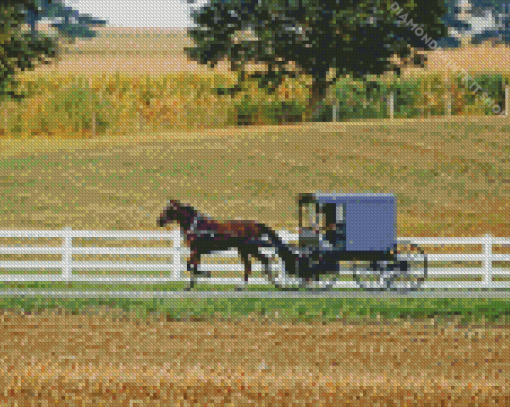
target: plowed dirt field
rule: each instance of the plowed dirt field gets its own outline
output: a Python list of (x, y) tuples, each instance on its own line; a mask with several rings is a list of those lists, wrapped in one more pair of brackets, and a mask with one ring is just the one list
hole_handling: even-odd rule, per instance
[(477, 322), (462, 327), (458, 318), (440, 322), (432, 320), (391, 322), (384, 320), (360, 323), (340, 320), (328, 324), (255, 319), (202, 321), (172, 321), (163, 316), (151, 316), (145, 320), (116, 309), (94, 310), (74, 315), (62, 310), (44, 310), (24, 316), (20, 311), (4, 310), (0, 312), (0, 405), (15, 406), (315, 406), (510, 406), (510, 326)]

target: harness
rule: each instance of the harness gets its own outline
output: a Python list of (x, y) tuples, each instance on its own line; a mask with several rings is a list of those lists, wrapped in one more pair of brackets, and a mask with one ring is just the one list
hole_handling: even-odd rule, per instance
[(188, 231), (188, 233), (194, 233), (201, 236), (206, 235), (214, 236), (214, 235), (213, 231), (208, 230), (204, 231), (199, 231), (197, 230), (198, 222), (199, 220), (203, 220), (210, 219), (210, 217), (206, 215), (206, 216), (201, 215), (203, 214), (198, 213), (195, 217), (193, 222)]

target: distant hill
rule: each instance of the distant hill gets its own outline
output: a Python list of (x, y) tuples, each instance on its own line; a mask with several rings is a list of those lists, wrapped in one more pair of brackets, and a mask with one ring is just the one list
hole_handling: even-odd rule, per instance
[(447, 72), (448, 70), (461, 71), (463, 70), (477, 72), (493, 72), (510, 71), (510, 46), (502, 45), (495, 45), (489, 41), (479, 45), (464, 45), (458, 48), (450, 49), (441, 49), (427, 52), (428, 61), (424, 70), (413, 68), (406, 71), (405, 75), (413, 75), (420, 72)]
[[(104, 27), (90, 27), (95, 31), (99, 33), (106, 32), (110, 32), (130, 34), (142, 32), (146, 33), (147, 32), (161, 33), (162, 32), (186, 34), (188, 28), (169, 28), (165, 27), (157, 28), (150, 28), (144, 27), (140, 28), (134, 27), (115, 27), (108, 26)], [(57, 30), (49, 25), (51, 24), (39, 23), (38, 26), (38, 30), (45, 32), (55, 31)]]
[[(187, 28), (143, 28), (93, 27), (98, 35), (95, 39), (77, 40), (76, 44), (67, 46), (68, 54), (57, 64), (48, 65), (38, 68), (38, 72), (56, 71), (60, 72), (99, 71), (127, 71), (133, 73), (142, 73), (151, 72), (158, 73), (182, 71), (207, 72), (224, 72), (228, 70), (228, 63), (223, 62), (218, 65), (217, 69), (213, 70), (188, 60), (183, 51), (184, 47), (194, 45), (187, 35)], [(467, 45), (453, 49), (443, 49), (427, 52), (428, 60), (425, 69), (413, 68), (404, 70), (403, 77), (436, 72), (441, 73), (466, 70), (480, 72), (510, 71), (510, 47), (502, 45), (495, 46), (490, 41), (479, 46)], [(40, 24), (39, 29), (44, 32), (51, 32), (55, 30), (46, 25)], [(449, 68), (447, 62), (451, 63)]]

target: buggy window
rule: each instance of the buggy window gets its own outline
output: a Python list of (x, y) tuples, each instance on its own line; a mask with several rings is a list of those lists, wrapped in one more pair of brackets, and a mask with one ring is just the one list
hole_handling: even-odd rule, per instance
[(307, 228), (314, 228), (318, 226), (321, 230), (324, 230), (332, 223), (340, 224), (345, 222), (345, 204), (328, 203), (319, 205), (319, 210), (317, 213), (316, 203), (312, 202), (310, 203), (302, 204), (302, 227)]
[(345, 214), (346, 204), (339, 204), (337, 205), (336, 206), (336, 223), (344, 223), (345, 221)]
[(327, 203), (329, 204), (321, 204), (320, 211), (319, 219), (319, 223), (321, 230), (326, 230), (326, 229), (330, 224), (335, 222), (335, 204)]
[(323, 216), (321, 220), (321, 227), (327, 227), (334, 223), (339, 224), (344, 222), (345, 216), (345, 204), (328, 203), (323, 205), (322, 212)]
[(310, 202), (312, 203), (307, 203), (302, 205), (302, 227), (307, 228), (312, 228), (315, 226), (316, 222), (316, 206), (315, 202)]

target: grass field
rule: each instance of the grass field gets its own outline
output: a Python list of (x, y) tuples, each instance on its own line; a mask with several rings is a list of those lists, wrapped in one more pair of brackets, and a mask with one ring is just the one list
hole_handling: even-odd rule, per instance
[(0, 215), (4, 229), (59, 229), (67, 225), (79, 230), (158, 230), (155, 223), (168, 198), (179, 199), (218, 219), (256, 219), (276, 229), (296, 230), (297, 222), (296, 196), (301, 192), (324, 191), (396, 193), (398, 203), (397, 235), (411, 237), (462, 236), (510, 236), (508, 217), (510, 182), (508, 122), (502, 118), (472, 120), (405, 120), (388, 123), (377, 121), (338, 124), (325, 123), (212, 130), (199, 132), (139, 133), (120, 138), (93, 140), (1, 140), (0, 146), (2, 157), (0, 172), (3, 190), (0, 200)]
[[(183, 53), (183, 48), (193, 45), (192, 41), (187, 37), (185, 29), (152, 28), (142, 28), (94, 27), (94, 31), (99, 34), (96, 38), (89, 40), (78, 40), (75, 45), (67, 45), (68, 53), (57, 66), (53, 65), (44, 65), (37, 70), (44, 73), (55, 71), (72, 73), (89, 72), (92, 68), (97, 72), (110, 72), (117, 70), (134, 73), (165, 73), (172, 71), (214, 72), (218, 71), (227, 72), (227, 64), (222, 63), (214, 70), (205, 67), (189, 61)], [(420, 75), (424, 72), (432, 73), (443, 72), (448, 69), (445, 65), (444, 60), (451, 61), (454, 69), (459, 70), (486, 72), (500, 72), (502, 68), (506, 66), (510, 57), (510, 46), (492, 46), (489, 42), (479, 46), (465, 45), (457, 49), (441, 49), (427, 52), (428, 61), (425, 69), (413, 68), (403, 70), (403, 76), (409, 76)], [(39, 24), (38, 28), (44, 32), (49, 33), (56, 31), (43, 24)]]
[(162, 315), (176, 320), (197, 319), (212, 321), (216, 319), (257, 318), (277, 318), (282, 322), (296, 320), (294, 321), (333, 322), (339, 319), (365, 321), (379, 318), (395, 322), (402, 321), (408, 318), (422, 320), (429, 318), (439, 319), (456, 316), (466, 323), (476, 322), (483, 318), (487, 322), (510, 323), (510, 299), (379, 299), (273, 299), (269, 300), (259, 299), (234, 299), (228, 298), (200, 299), (124, 299), (120, 298), (106, 299), (53, 299), (41, 297), (32, 298), (0, 298), (0, 309), (12, 309), (25, 313), (58, 308), (66, 311), (81, 313), (97, 306), (125, 312), (133, 312), (138, 318), (146, 318), (151, 315)]

